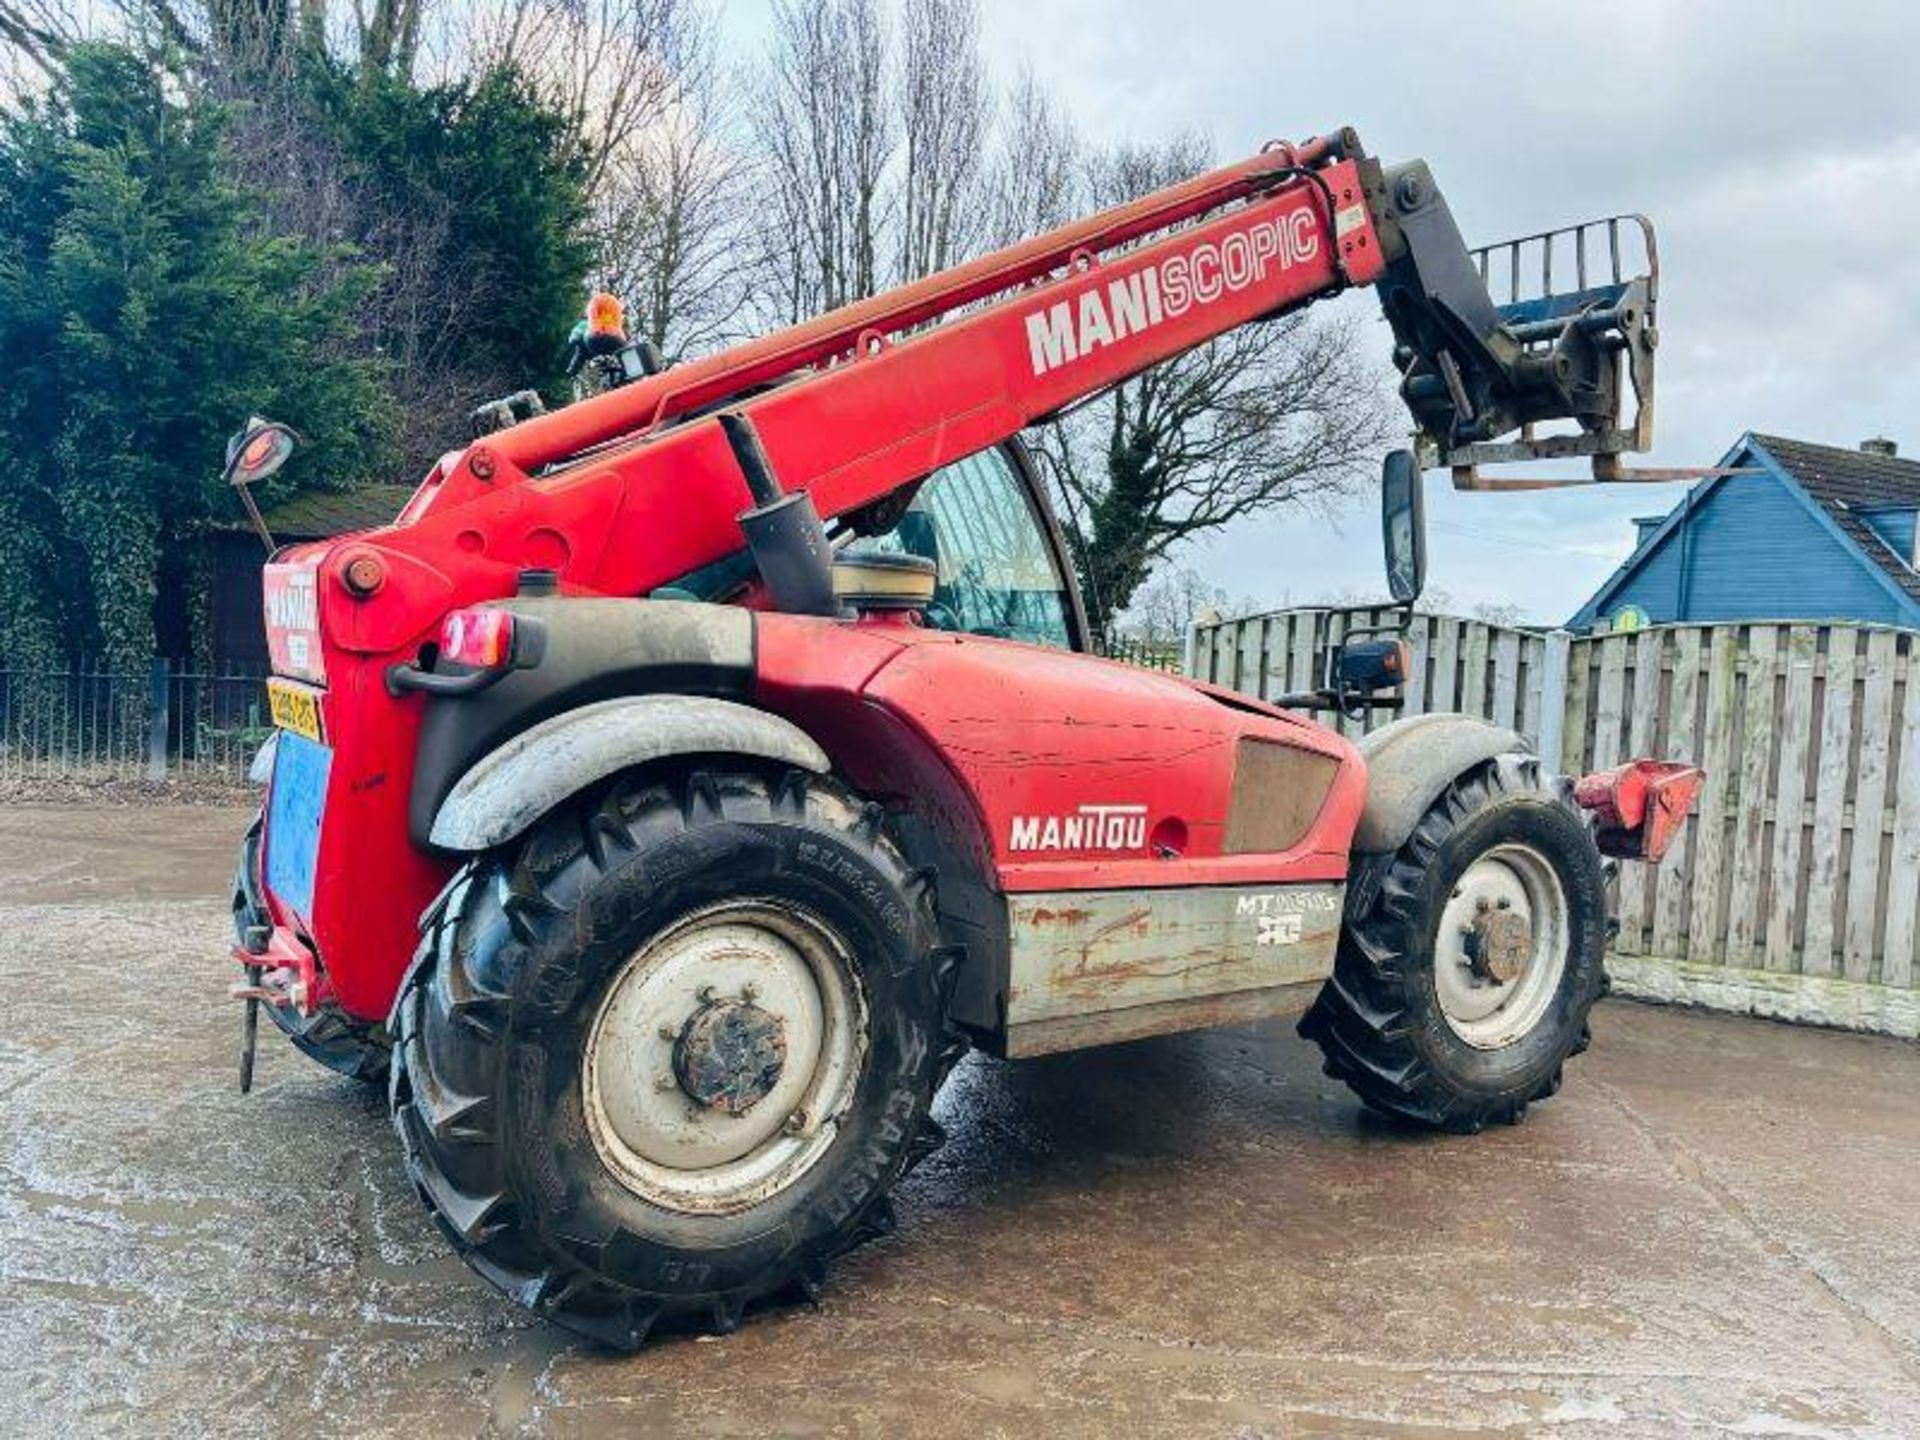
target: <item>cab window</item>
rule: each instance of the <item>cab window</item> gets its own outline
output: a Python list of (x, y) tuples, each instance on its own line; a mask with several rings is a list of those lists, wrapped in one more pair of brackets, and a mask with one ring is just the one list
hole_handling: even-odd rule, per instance
[(935, 561), (937, 579), (933, 603), (923, 617), (928, 627), (1014, 639), (1061, 648), (1071, 648), (1068, 601), (1044, 527), (1011, 461), (996, 447), (943, 468), (930, 475), (893, 531), (854, 542), (854, 553), (907, 552)]

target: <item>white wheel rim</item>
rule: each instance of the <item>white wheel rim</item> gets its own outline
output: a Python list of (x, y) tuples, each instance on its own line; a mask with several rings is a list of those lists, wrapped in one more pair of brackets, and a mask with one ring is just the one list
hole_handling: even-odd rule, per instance
[[(1442, 912), (1434, 942), (1434, 984), (1444, 1018), (1457, 1036), (1478, 1049), (1499, 1049), (1517, 1042), (1534, 1030), (1552, 1007), (1567, 966), (1571, 929), (1564, 888), (1552, 863), (1529, 845), (1501, 844), (1480, 855), (1462, 874)], [(1503, 980), (1490, 973), (1476, 925), (1483, 933), (1488, 916), (1518, 916), (1530, 933), (1517, 972)]]
[[(628, 958), (609, 984), (588, 1035), (581, 1067), (587, 1129), (601, 1158), (626, 1188), (651, 1203), (683, 1213), (735, 1213), (761, 1203), (796, 1182), (829, 1149), (855, 1096), (866, 1049), (867, 1013), (858, 978), (845, 948), (825, 923), (799, 908), (754, 901), (723, 904), (690, 915)], [(693, 1044), (704, 1057), (718, 1053), (698, 1039), (719, 1018), (750, 1017), (754, 1036), (777, 1035), (785, 1050), (778, 1063), (727, 1071), (748, 1093), (738, 1114), (724, 1107), (740, 1098), (731, 1090), (715, 1096), (701, 1082), (705, 1072), (688, 1059)]]

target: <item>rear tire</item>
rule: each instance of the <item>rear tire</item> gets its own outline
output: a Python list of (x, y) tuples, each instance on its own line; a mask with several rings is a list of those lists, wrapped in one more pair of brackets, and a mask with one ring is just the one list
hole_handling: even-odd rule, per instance
[(356, 1021), (336, 1006), (324, 1007), (311, 1016), (300, 1016), (281, 1006), (263, 1006), (268, 1017), (302, 1054), (330, 1070), (370, 1086), (383, 1087), (387, 1084), (391, 1053), (384, 1026)]
[(1325, 1068), (1375, 1109), (1437, 1128), (1469, 1134), (1494, 1121), (1513, 1123), (1559, 1088), (1564, 1061), (1586, 1048), (1590, 1007), (1607, 988), (1603, 961), (1608, 929), (1605, 871), (1588, 823), (1564, 779), (1546, 775), (1536, 757), (1504, 755), (1472, 770), (1442, 793), (1376, 879), (1355, 877), (1333, 975), (1299, 1026), (1326, 1054)]
[(411, 1174), (436, 1220), (471, 1266), (504, 1294), (612, 1348), (635, 1349), (655, 1324), (727, 1333), (752, 1303), (784, 1293), (815, 1296), (832, 1257), (893, 1225), (887, 1191), (937, 1134), (927, 1114), (942, 1062), (947, 970), (934, 944), (931, 873), (910, 871), (883, 831), (881, 811), (824, 780), (791, 770), (771, 783), (753, 774), (694, 774), (675, 784), (622, 785), (541, 823), (514, 851), (474, 860), (423, 922), (423, 944), (396, 1003), (391, 1109)]

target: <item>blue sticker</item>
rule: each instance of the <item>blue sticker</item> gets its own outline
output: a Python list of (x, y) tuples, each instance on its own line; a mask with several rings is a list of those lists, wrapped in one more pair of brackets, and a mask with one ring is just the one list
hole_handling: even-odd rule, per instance
[(274, 763), (266, 836), (265, 880), (274, 895), (311, 923), (315, 869), (332, 756), (332, 749), (285, 730), (281, 731)]

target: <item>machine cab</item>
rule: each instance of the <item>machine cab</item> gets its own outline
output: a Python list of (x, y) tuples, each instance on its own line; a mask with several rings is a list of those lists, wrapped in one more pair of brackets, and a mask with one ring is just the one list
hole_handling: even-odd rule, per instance
[(926, 478), (891, 529), (852, 541), (843, 554), (912, 554), (935, 563), (934, 598), (921, 617), (927, 628), (1013, 639), (1054, 648), (1087, 649), (1087, 623), (1061, 532), (1026, 447), (1016, 439), (943, 467)]

